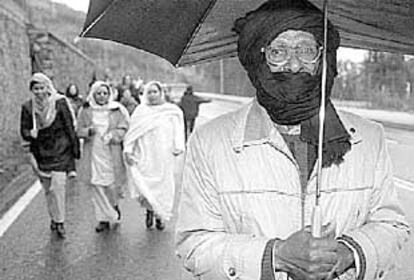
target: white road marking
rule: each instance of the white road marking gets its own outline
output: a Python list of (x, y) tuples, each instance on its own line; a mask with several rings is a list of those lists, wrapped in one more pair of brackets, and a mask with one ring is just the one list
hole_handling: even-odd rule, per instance
[(399, 144), (399, 142), (398, 141), (394, 139), (386, 138), (386, 142), (389, 144)]
[(42, 187), (39, 180), (37, 180), (24, 194), (4, 215), (0, 220), (0, 239), (3, 235), (24, 210), (30, 203), (33, 199), (39, 192), (42, 188)]
[(397, 177), (394, 177), (394, 180), (396, 187), (406, 190), (414, 192), (414, 183)]

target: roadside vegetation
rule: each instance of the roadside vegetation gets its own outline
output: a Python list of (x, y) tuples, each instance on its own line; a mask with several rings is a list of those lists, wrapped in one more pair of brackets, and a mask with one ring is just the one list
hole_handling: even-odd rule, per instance
[(354, 63), (350, 61), (340, 61), (338, 65), (338, 70), (339, 74), (335, 86), (333, 96), (334, 98), (343, 100), (360, 101), (364, 102), (368, 107), (409, 112), (414, 112), (414, 59), (405, 55), (380, 52), (368, 51), (363, 63)]

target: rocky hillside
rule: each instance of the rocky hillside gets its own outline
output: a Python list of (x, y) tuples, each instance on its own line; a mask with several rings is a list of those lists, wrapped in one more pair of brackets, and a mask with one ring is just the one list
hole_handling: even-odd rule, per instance
[(81, 31), (85, 17), (85, 13), (73, 10), (66, 5), (52, 2), (48, 0), (27, 1), (30, 8), (31, 20), (35, 25), (46, 29), (68, 42), (79, 48), (87, 55), (96, 61), (99, 66), (103, 69), (110, 68), (113, 74), (115, 79), (119, 80), (123, 74), (128, 73), (136, 77), (141, 76), (146, 80), (155, 79), (167, 82), (187, 82), (196, 83), (195, 87), (205, 91), (209, 88), (215, 88), (215, 84), (213, 75), (209, 75), (211, 65), (206, 67), (190, 67), (177, 69), (172, 66), (166, 61), (156, 56), (137, 49), (113, 42), (96, 39), (82, 38), (75, 44), (74, 39)]

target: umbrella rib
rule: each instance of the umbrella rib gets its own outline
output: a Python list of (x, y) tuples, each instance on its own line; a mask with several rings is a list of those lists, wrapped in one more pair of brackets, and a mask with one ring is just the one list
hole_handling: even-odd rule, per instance
[(80, 37), (84, 37), (84, 35), (98, 23), (101, 19), (108, 11), (118, 0), (113, 0), (105, 9), (88, 27), (80, 34)]
[(215, 0), (211, 1), (202, 18), (195, 29), (191, 35), (191, 37), (188, 41), (181, 54), (180, 57), (175, 66), (179, 66), (180, 65), (180, 61), (183, 55), (188, 49), (198, 33), (207, 17), (215, 5), (217, 1), (218, 0)]

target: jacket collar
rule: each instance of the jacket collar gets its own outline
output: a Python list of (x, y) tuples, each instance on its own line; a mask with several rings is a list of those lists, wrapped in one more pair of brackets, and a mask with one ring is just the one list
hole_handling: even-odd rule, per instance
[[(232, 137), (232, 143), (233, 149), (237, 152), (241, 152), (245, 146), (258, 145), (266, 143), (272, 143), (289, 154), (286, 145), (280, 132), (281, 128), (274, 124), (265, 110), (258, 102), (255, 97), (250, 103), (238, 111), (235, 127)], [(349, 133), (351, 137), (351, 144), (353, 145), (362, 141), (361, 135), (355, 125), (347, 117), (345, 113), (337, 112), (345, 128)]]

